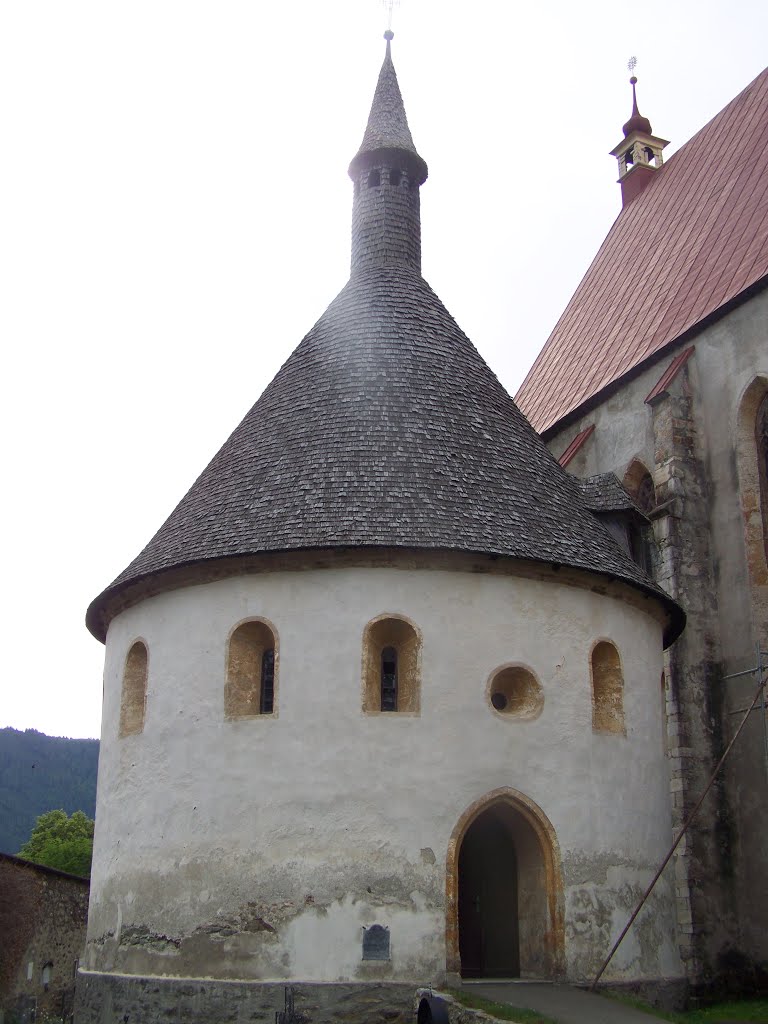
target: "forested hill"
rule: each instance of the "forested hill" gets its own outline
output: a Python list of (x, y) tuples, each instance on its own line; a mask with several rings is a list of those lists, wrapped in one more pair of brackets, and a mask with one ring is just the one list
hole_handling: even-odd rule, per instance
[(19, 731), (12, 728), (1, 728), (0, 733), (0, 852), (16, 854), (29, 836), (38, 816), (48, 811), (61, 808), (69, 814), (81, 809), (89, 818), (94, 818), (99, 741), (94, 739), (74, 739), (48, 736), (34, 730)]

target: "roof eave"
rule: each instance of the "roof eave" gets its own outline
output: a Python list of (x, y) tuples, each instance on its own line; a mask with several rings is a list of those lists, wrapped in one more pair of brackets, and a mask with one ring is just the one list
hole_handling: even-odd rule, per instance
[(545, 442), (592, 411), (627, 383), (639, 375), (669, 353), (673, 347), (689, 344), (704, 330), (768, 287), (768, 273), (692, 326), (619, 376), (547, 426), (537, 431)]

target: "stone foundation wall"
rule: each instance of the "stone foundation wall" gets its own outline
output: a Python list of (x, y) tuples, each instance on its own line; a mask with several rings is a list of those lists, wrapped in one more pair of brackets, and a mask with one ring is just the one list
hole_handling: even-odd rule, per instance
[[(276, 1011), (284, 1009), (286, 988), (281, 984), (261, 984), (242, 982), (226, 982), (203, 979), (141, 978), (82, 971), (77, 976), (74, 1024), (169, 1024), (243, 1024), (262, 1021), (273, 1024)], [(373, 984), (292, 984), (297, 1024), (410, 1024), (413, 1019), (414, 986), (407, 984)]]

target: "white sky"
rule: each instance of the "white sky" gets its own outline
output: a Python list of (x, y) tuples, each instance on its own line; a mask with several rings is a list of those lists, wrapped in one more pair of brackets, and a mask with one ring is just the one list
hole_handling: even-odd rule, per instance
[[(2, 434), (4, 441), (4, 670), (0, 724), (71, 736), (99, 735), (103, 647), (84, 630), (85, 607), (138, 553), (347, 279), (351, 198), (346, 169), (360, 142), (383, 53), (386, 16), (377, 0), (339, 0), (260, 3), (255, 0), (6, 0), (0, 7), (0, 333), (4, 356)], [(639, 107), (674, 152), (762, 69), (768, 35), (768, 5), (763, 0), (517, 3), (404, 0), (395, 10), (393, 53), (414, 139), (431, 172), (422, 192), (424, 275), (510, 391), (514, 394), (620, 208), (615, 162), (609, 155), (631, 110), (626, 59), (638, 56)]]

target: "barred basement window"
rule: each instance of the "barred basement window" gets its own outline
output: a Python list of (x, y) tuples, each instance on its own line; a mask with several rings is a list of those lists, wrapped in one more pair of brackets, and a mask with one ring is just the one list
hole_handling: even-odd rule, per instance
[(119, 727), (119, 737), (142, 733), (145, 719), (148, 666), (148, 650), (143, 640), (136, 640), (128, 652), (123, 673)]
[(421, 638), (413, 624), (399, 616), (383, 615), (368, 623), (363, 633), (363, 711), (367, 714), (390, 713), (418, 713), (420, 709), (420, 672)]
[(592, 689), (592, 714), (594, 731), (626, 734), (625, 728), (623, 699), (624, 681), (619, 653), (614, 644), (609, 641), (598, 641), (593, 648), (590, 661)]
[(239, 624), (231, 634), (228, 647), (227, 666), (227, 676), (224, 699), (225, 705), (225, 715), (226, 719), (248, 718), (260, 715), (273, 715), (275, 711), (275, 698), (277, 667), (277, 648), (276, 635), (270, 624), (259, 618)]

